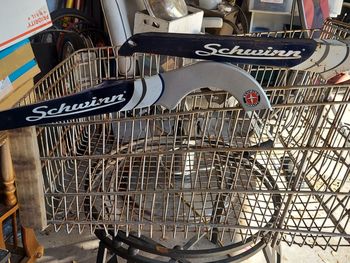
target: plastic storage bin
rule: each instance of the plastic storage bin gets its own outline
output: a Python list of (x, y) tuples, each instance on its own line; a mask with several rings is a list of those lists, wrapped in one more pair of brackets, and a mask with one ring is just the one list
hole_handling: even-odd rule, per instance
[(249, 3), (249, 11), (254, 12), (279, 13), (286, 14), (291, 13), (291, 11), (293, 0), (250, 0)]

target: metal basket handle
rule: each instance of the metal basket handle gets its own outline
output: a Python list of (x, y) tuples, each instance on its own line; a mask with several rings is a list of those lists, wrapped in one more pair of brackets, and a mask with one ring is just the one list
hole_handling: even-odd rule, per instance
[(175, 107), (187, 94), (197, 89), (205, 87), (219, 88), (228, 92), (235, 97), (244, 109), (246, 111), (266, 109), (271, 108), (270, 103), (265, 93), (258, 82), (248, 73), (239, 67), (229, 64), (214, 62), (199, 62), (199, 63), (172, 71), (161, 74), (158, 75), (163, 81), (165, 87), (163, 94), (156, 103), (171, 109)]
[(97, 86), (75, 94), (30, 105), (16, 108), (0, 112), (0, 130), (10, 129), (41, 124), (45, 124), (65, 120), (113, 112), (130, 110), (158, 104), (162, 105), (168, 108), (174, 108), (180, 100), (192, 91), (202, 87), (214, 87), (226, 90), (232, 94), (241, 104), (245, 110), (257, 110), (271, 108), (265, 93), (258, 83), (247, 73), (236, 66), (213, 62), (201, 62), (184, 68), (143, 79), (133, 80), (105, 81)]
[(350, 47), (350, 41), (346, 39), (341, 40), (329, 39), (324, 40), (316, 39), (280, 38), (269, 37), (265, 38), (230, 36), (218, 36), (195, 34), (187, 34), (165, 33), (152, 32), (148, 33), (142, 33), (131, 36), (122, 46), (119, 51), (119, 55), (125, 56), (129, 56), (135, 53), (148, 53), (216, 61), (221, 62), (228, 62), (236, 64), (243, 64), (280, 67), (313, 72), (318, 73), (326, 80), (340, 73), (350, 70), (350, 57), (349, 53)]

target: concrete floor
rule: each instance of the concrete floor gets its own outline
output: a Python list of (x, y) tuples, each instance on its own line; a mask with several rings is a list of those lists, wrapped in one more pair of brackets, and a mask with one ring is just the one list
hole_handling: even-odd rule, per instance
[[(38, 263), (89, 263), (96, 262), (97, 251), (98, 247), (98, 241), (94, 236), (87, 233), (81, 234), (73, 233), (68, 235), (63, 231), (56, 233), (52, 231), (47, 231), (43, 233), (37, 233), (37, 237), (39, 241), (45, 248), (45, 256), (38, 260)], [(350, 251), (349, 247), (345, 248), (340, 248), (338, 252), (331, 251), (330, 249), (324, 250), (317, 248), (302, 247), (302, 248), (294, 246), (289, 248), (287, 245), (282, 245), (282, 263), (350, 263)], [(243, 263), (266, 263), (262, 252), (260, 252)], [(123, 263), (127, 261), (119, 260), (118, 263)]]

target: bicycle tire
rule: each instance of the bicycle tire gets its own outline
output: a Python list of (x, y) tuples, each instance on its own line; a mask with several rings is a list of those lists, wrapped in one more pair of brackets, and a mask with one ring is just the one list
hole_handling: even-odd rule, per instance
[(54, 11), (51, 13), (51, 17), (53, 24), (59, 19), (66, 17), (73, 17), (78, 18), (90, 24), (91, 25), (96, 26), (97, 24), (97, 22), (92, 18), (83, 12), (77, 9), (73, 8), (63, 8)]
[[(86, 45), (83, 38), (79, 35), (76, 33), (72, 33), (74, 32), (70, 33), (66, 33), (64, 36), (60, 52), (59, 53), (59, 57), (60, 61), (62, 61), (70, 55), (76, 51), (80, 49), (86, 48)], [(67, 54), (66, 51), (68, 51), (68, 48), (71, 48)]]

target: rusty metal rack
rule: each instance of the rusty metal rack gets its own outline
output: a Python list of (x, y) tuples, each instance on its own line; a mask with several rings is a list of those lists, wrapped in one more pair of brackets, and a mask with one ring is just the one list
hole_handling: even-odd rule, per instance
[[(105, 235), (119, 238), (119, 245), (126, 243), (127, 237), (157, 240), (157, 244), (163, 248), (181, 248), (177, 254), (186, 263), (183, 254), (214, 247), (220, 250), (233, 246), (238, 248), (225, 251), (224, 257), (237, 255), (237, 250), (257, 249), (258, 244), (270, 244), (274, 247), (282, 242), (293, 245), (328, 248), (335, 250), (340, 246), (349, 246), (350, 236), (350, 122), (350, 85), (329, 85), (317, 74), (292, 70), (248, 65), (240, 66), (257, 79), (264, 88), (272, 105), (272, 111), (244, 112), (231, 95), (219, 90), (201, 89), (189, 95), (172, 111), (156, 106), (125, 112), (120, 112), (40, 126), (37, 128), (44, 178), (45, 198), (48, 221), (57, 229), (98, 232), (102, 229)], [(36, 85), (35, 89), (23, 100), (22, 104), (54, 98), (91, 87), (107, 79), (136, 78), (174, 69), (195, 62), (184, 58), (137, 54), (132, 58), (136, 67), (132, 76), (118, 76), (118, 57), (116, 49), (107, 47), (79, 51), (62, 63)], [(310, 37), (317, 32), (322, 38), (346, 38), (350, 34), (347, 25), (329, 20), (323, 30), (271, 32), (255, 34), (267, 37)]]

